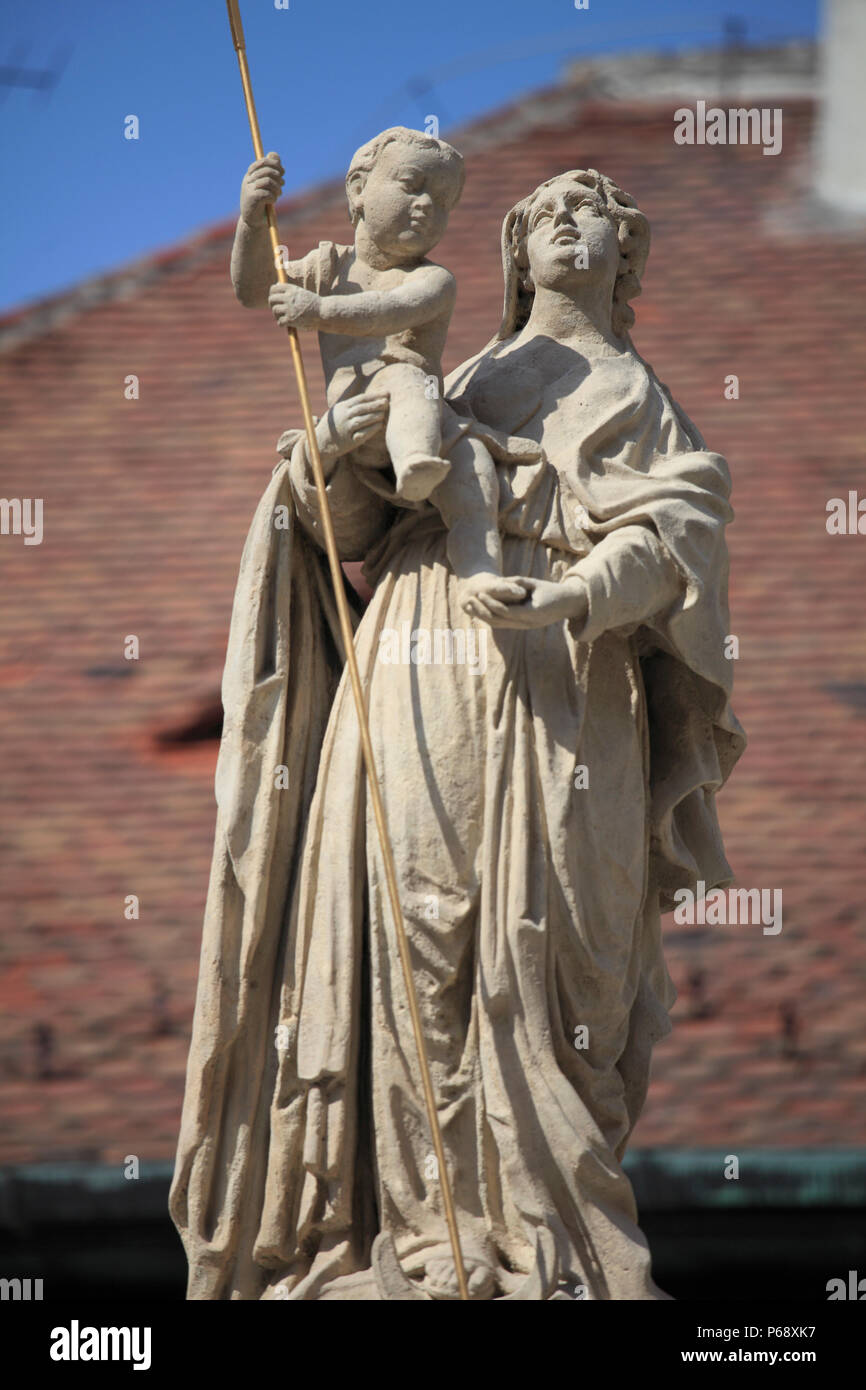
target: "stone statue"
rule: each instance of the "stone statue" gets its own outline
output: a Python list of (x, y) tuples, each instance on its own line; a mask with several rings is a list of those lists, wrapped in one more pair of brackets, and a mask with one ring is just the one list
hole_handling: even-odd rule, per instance
[[(726, 523), (731, 519), (728, 472), (636, 351), (628, 335), (649, 245), (649, 225), (630, 197), (596, 170), (572, 170), (539, 186), (503, 221), (504, 313), (496, 339), (446, 379), (437, 410), (420, 397), (421, 376), (435, 380), (453, 297), (451, 277), (426, 259), (459, 192), (459, 156), (441, 141), (397, 129), (363, 147), (346, 178), (356, 246), (326, 244), (289, 268), (290, 285), (277, 287), (261, 209), (279, 195), (283, 172), (276, 154), (255, 162), (245, 177), (231, 272), (241, 302), (271, 307), (279, 322), (319, 329), (329, 406), (316, 428), (341, 557), (362, 561), (374, 595), (354, 631), (471, 1295), (474, 1299), (661, 1299), (621, 1160), (645, 1098), (653, 1043), (668, 1033), (674, 992), (661, 951), (660, 918), (678, 888), (730, 883), (714, 800), (746, 742), (729, 702)], [(321, 519), (302, 430), (282, 435), (279, 462), (254, 518), (241, 561), (224, 678), (225, 724), (217, 771), (217, 828), (171, 1212), (188, 1252), (190, 1299), (455, 1299), (457, 1286), (362, 762), (358, 727), (321, 546)]]

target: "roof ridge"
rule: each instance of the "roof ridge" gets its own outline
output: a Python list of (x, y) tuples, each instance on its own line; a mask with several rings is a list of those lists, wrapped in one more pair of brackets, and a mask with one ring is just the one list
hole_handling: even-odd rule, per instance
[[(561, 125), (575, 119), (586, 104), (609, 104), (611, 111), (634, 120), (638, 107), (645, 116), (669, 107), (675, 90), (682, 96), (684, 89), (675, 82), (659, 88), (654, 76), (661, 70), (691, 82), (696, 69), (719, 61), (720, 49), (705, 47), (673, 53), (644, 49), (634, 53), (596, 54), (571, 62), (557, 83), (533, 89), (447, 132), (465, 154), (479, 154), (492, 145), (520, 137), (540, 126)], [(223, 252), (223, 243), (233, 234), (236, 218), (234, 214), (202, 230), (120, 266), (0, 314), (0, 352), (10, 350), (53, 329), (91, 308), (129, 298), (154, 279), (196, 268)], [(299, 190), (276, 204), (283, 226), (325, 209), (344, 196), (343, 178), (337, 176)], [(745, 62), (785, 50), (793, 57), (802, 88), (792, 96), (803, 96), (802, 80), (813, 67), (816, 45), (809, 40), (795, 40), (737, 50)]]
[[(236, 214), (106, 272), (90, 277), (67, 289), (50, 294), (0, 315), (0, 351), (7, 351), (30, 339), (52, 330), (78, 314), (98, 306), (127, 299), (155, 279), (186, 272), (210, 261), (224, 250), (224, 244), (233, 234), (237, 219)], [(323, 210), (344, 195), (343, 180), (331, 179), (291, 195), (277, 203), (278, 214), (284, 226), (290, 226), (313, 211)]]

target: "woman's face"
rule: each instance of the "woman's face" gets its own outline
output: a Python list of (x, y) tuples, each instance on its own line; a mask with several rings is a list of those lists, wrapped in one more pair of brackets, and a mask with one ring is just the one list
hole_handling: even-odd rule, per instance
[(532, 280), (536, 289), (547, 288), (576, 293), (583, 287), (610, 283), (611, 295), (619, 264), (620, 251), (616, 226), (604, 211), (598, 196), (585, 186), (570, 180), (552, 184), (539, 195), (533, 204), (528, 218), (526, 248)]

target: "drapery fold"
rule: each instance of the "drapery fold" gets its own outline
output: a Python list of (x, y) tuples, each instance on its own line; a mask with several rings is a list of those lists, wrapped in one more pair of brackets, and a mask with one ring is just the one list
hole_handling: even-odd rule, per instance
[[(561, 1258), (602, 1297), (646, 1296), (649, 1263), (619, 1159), (643, 1097), (650, 1042), (666, 1032), (671, 990), (661, 956), (658, 915), (678, 887), (730, 881), (714, 800), (745, 742), (730, 706), (724, 528), (731, 516), (725, 462), (690, 437), (658, 382), (644, 369), (617, 383), (595, 425), (551, 471), (545, 459), (502, 474), (505, 571), (557, 579), (583, 573), (592, 595), (587, 629), (498, 638), (492, 675), (455, 674), (455, 717), (466, 717), (466, 744), (481, 750), (485, 801), (508, 819), (508, 844), (528, 846), (526, 863), (496, 855), (496, 829), (488, 826), (472, 867), (457, 859), (447, 919), (459, 931), (481, 913), (464, 1050), (458, 1068), (441, 1063), (446, 1123), (473, 1128), (497, 1149), (499, 1191), (485, 1170), (470, 1225), (491, 1236), (519, 1274), (537, 1224), (554, 1229)], [(356, 721), (347, 691), (324, 558), (316, 545), (316, 507), (299, 438), (266, 489), (246, 541), (235, 599), (223, 690), (226, 719), (216, 778), (218, 813), (185, 1102), (170, 1208), (190, 1260), (189, 1298), (316, 1297), (331, 1283), (363, 1272), (377, 1221), (396, 1228), (417, 1197), (374, 1177), (376, 1132), (415, 1121), (385, 1114), (363, 1091), (370, 1039), (399, 1038), (399, 1020), (383, 1029), (382, 1003), (391, 1009), (389, 923), (358, 753)], [(583, 882), (575, 858), (593, 844), (591, 817), (576, 837), (560, 783), (566, 763), (555, 736), (557, 708), (543, 682), (545, 660), (570, 673), (575, 692), (562, 695), (600, 767), (618, 726), (591, 690), (611, 691), (629, 740), (634, 828), (613, 856), (600, 831), (593, 849), (613, 879), (622, 874), (628, 906), (619, 947), (626, 981), (614, 1042), (622, 1065), (601, 1075), (561, 1037), (580, 1021), (575, 981), (614, 979), (594, 935), (610, 917), (610, 901)], [(377, 594), (355, 640), (363, 679), (373, 695), (380, 632), (391, 621), (458, 623), (444, 552), (444, 530), (432, 509), (391, 522), (379, 495), (365, 513), (363, 482), (346, 467), (331, 486), (346, 553), (365, 554)], [(405, 788), (388, 804), (400, 767), (389, 753), (389, 707), (382, 693), (370, 712), (391, 820), (412, 829)], [(585, 515), (582, 534), (545, 542), (546, 486), (570, 489)], [(407, 850), (401, 889), (421, 943), (425, 879)], [(624, 607), (625, 572), (653, 573), (662, 608)], [(426, 734), (415, 687), (405, 687), (402, 712), (422, 723), (409, 731), (414, 744)], [(421, 764), (412, 792), (435, 808), (436, 787)], [(549, 1191), (533, 1171), (539, 1143), (552, 1165)], [(424, 1241), (409, 1232), (401, 1249), (410, 1269)], [(363, 1002), (370, 974), (386, 993)], [(406, 1054), (404, 1095), (417, 1086)]]
[(342, 667), (341, 645), (324, 557), (298, 526), (286, 462), (277, 467), (256, 511), (244, 547), (235, 595), (222, 690), (225, 718), (215, 780), (217, 817), (177, 1162), (170, 1197), (170, 1211), (188, 1253), (190, 1298), (258, 1297), (266, 1280), (251, 1254), (261, 1216), (269, 1151), (269, 1111), (280, 1040), (275, 1034), (278, 1005), (276, 987), (285, 946), (282, 928), (293, 856), (315, 787), (319, 753), (329, 710)]

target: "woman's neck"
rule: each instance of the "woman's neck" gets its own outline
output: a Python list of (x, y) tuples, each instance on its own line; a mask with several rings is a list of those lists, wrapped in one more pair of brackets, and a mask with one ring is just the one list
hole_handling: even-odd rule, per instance
[(540, 288), (535, 293), (529, 319), (522, 332), (521, 337), (548, 336), (562, 343), (578, 347), (582, 344), (588, 346), (604, 344), (621, 351), (623, 344), (614, 336), (611, 326), (611, 290), (608, 284), (588, 287), (578, 303), (568, 294), (554, 289)]

